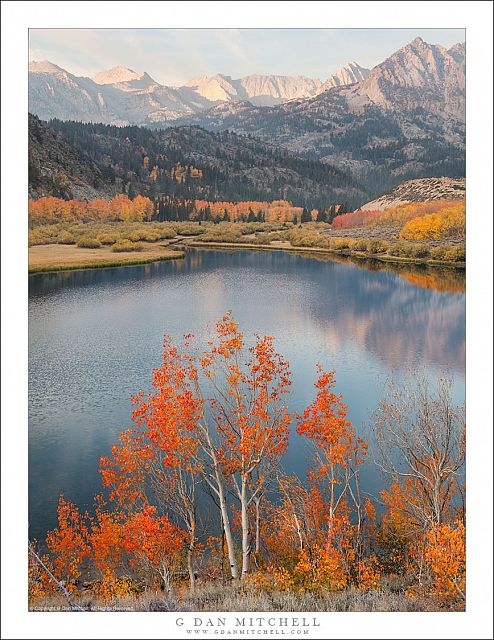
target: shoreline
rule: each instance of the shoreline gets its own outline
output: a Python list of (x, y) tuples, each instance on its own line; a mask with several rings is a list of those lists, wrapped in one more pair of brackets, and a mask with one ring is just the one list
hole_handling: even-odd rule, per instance
[(308, 253), (338, 256), (358, 260), (376, 260), (391, 263), (414, 264), (432, 267), (448, 268), (466, 270), (466, 262), (458, 262), (444, 261), (422, 258), (417, 258), (398, 256), (393, 256), (386, 254), (372, 254), (361, 252), (353, 252), (346, 250), (338, 250), (315, 247), (299, 247), (289, 246), (261, 245), (245, 243), (227, 243), (223, 242), (213, 243), (209, 243), (197, 241), (190, 241), (182, 245), (185, 247), (212, 249), (243, 250), (241, 249), (272, 251), (284, 251), (298, 253)]
[[(418, 265), (430, 268), (438, 268), (465, 271), (467, 263), (436, 260), (428, 258), (418, 258), (399, 256), (392, 256), (388, 254), (372, 254), (361, 252), (353, 252), (346, 249), (342, 250), (316, 247), (308, 247), (285, 245), (263, 245), (251, 243), (214, 242), (203, 242), (185, 237), (167, 244), (159, 243), (160, 248), (166, 249), (172, 244), (174, 248), (165, 254), (147, 255), (140, 257), (124, 258), (110, 257), (92, 262), (77, 261), (73, 263), (65, 262), (62, 258), (60, 263), (35, 264), (28, 267), (28, 275), (51, 272), (116, 268), (126, 266), (137, 266), (175, 259), (183, 259), (187, 248), (215, 250), (238, 251), (242, 250), (275, 251), (282, 251), (310, 256), (332, 256), (360, 262), (371, 260), (386, 263)], [(46, 247), (58, 247), (62, 245), (36, 245)], [(95, 250), (87, 249), (88, 253)]]

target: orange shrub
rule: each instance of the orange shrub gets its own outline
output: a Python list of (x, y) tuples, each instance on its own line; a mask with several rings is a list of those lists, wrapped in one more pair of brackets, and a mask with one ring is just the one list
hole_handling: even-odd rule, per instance
[(444, 525), (434, 528), (426, 535), (427, 546), (425, 557), (432, 571), (434, 578), (434, 592), (442, 604), (451, 604), (456, 601), (465, 599), (466, 581), (466, 560), (465, 537), (465, 526), (459, 522), (454, 526)]
[(411, 240), (434, 239), (451, 236), (465, 236), (466, 220), (465, 202), (461, 202), (451, 206), (445, 207), (436, 213), (414, 218), (406, 223), (400, 234), (400, 238)]

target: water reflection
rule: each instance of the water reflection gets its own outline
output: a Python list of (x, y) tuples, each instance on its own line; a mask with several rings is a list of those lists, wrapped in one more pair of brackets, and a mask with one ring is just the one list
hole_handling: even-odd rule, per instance
[[(337, 387), (350, 406), (350, 418), (359, 429), (377, 403), (380, 382), (390, 375), (398, 378), (409, 366), (425, 365), (432, 374), (446, 366), (454, 373), (456, 399), (464, 397), (465, 337), (465, 297), (461, 290), (461, 274), (457, 274), (459, 291), (453, 287), (454, 270), (442, 276), (423, 269), (394, 269), (372, 263), (373, 271), (352, 262), (316, 259), (282, 252), (192, 250), (181, 260), (114, 269), (41, 274), (30, 277), (29, 373), (30, 449), (29, 470), (31, 535), (40, 537), (53, 525), (57, 499), (60, 491), (83, 507), (90, 505), (93, 494), (101, 490), (97, 469), (99, 456), (106, 454), (119, 431), (130, 422), (129, 394), (148, 388), (151, 371), (159, 362), (163, 332), (179, 335), (191, 332), (206, 340), (206, 329), (230, 308), (247, 333), (262, 332), (276, 336), (278, 349), (291, 361), (294, 377), (290, 407), (300, 412), (312, 393), (316, 361), (337, 371)], [(307, 461), (294, 435), (286, 459), (288, 470), (302, 474)], [(365, 471), (369, 487), (377, 482), (374, 469)], [(431, 288), (430, 283), (449, 280), (451, 284)]]

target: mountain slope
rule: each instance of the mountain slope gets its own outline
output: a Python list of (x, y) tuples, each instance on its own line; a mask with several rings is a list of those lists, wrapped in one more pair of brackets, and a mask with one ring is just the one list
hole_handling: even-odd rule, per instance
[(412, 180), (402, 183), (387, 193), (374, 200), (367, 203), (360, 207), (361, 210), (383, 210), (390, 207), (394, 207), (412, 202), (423, 202), (437, 200), (451, 200), (464, 199), (466, 194), (465, 185), (465, 179), (455, 179), (442, 177), (440, 178), (429, 178)]
[(103, 170), (85, 154), (71, 145), (61, 134), (57, 134), (34, 116), (29, 114), (28, 126), (29, 136), (29, 197), (34, 198), (51, 195), (56, 197), (86, 199), (109, 198), (115, 192)]
[(121, 127), (73, 122), (51, 121), (50, 130), (61, 135), (80, 152), (89, 156), (105, 175), (111, 176), (111, 186), (120, 192), (125, 191), (132, 195), (139, 193), (152, 196), (162, 193), (188, 198), (201, 198), (213, 200), (260, 200), (287, 199), (300, 206), (316, 207), (343, 202), (349, 206), (356, 206), (369, 197), (347, 173), (328, 164), (302, 158), (286, 150), (255, 139), (229, 132), (213, 133), (196, 127), (186, 126), (154, 131), (143, 127)]
[(434, 113), (440, 113), (464, 121), (465, 113), (465, 45), (458, 44), (449, 51), (439, 45), (426, 44), (421, 38), (416, 38), (405, 47), (399, 50), (384, 62), (376, 66), (359, 86), (354, 96), (349, 97), (349, 101), (366, 99), (377, 105), (387, 108), (406, 110), (421, 108)]

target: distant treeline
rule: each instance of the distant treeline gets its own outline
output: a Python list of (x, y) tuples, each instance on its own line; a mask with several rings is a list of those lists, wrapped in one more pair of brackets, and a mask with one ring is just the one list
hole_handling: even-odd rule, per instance
[(117, 221), (130, 222), (167, 221), (252, 222), (289, 222), (302, 223), (314, 221), (331, 223), (335, 215), (344, 213), (345, 209), (343, 204), (333, 204), (326, 208), (308, 210), (307, 208), (294, 206), (288, 200), (231, 202), (227, 201), (213, 202), (202, 200), (185, 199), (163, 194), (152, 199), (139, 195), (131, 199), (126, 195), (121, 194), (108, 201), (101, 199), (88, 202), (79, 200), (68, 200), (52, 197), (46, 197), (29, 201), (29, 224), (33, 226), (66, 222)]

